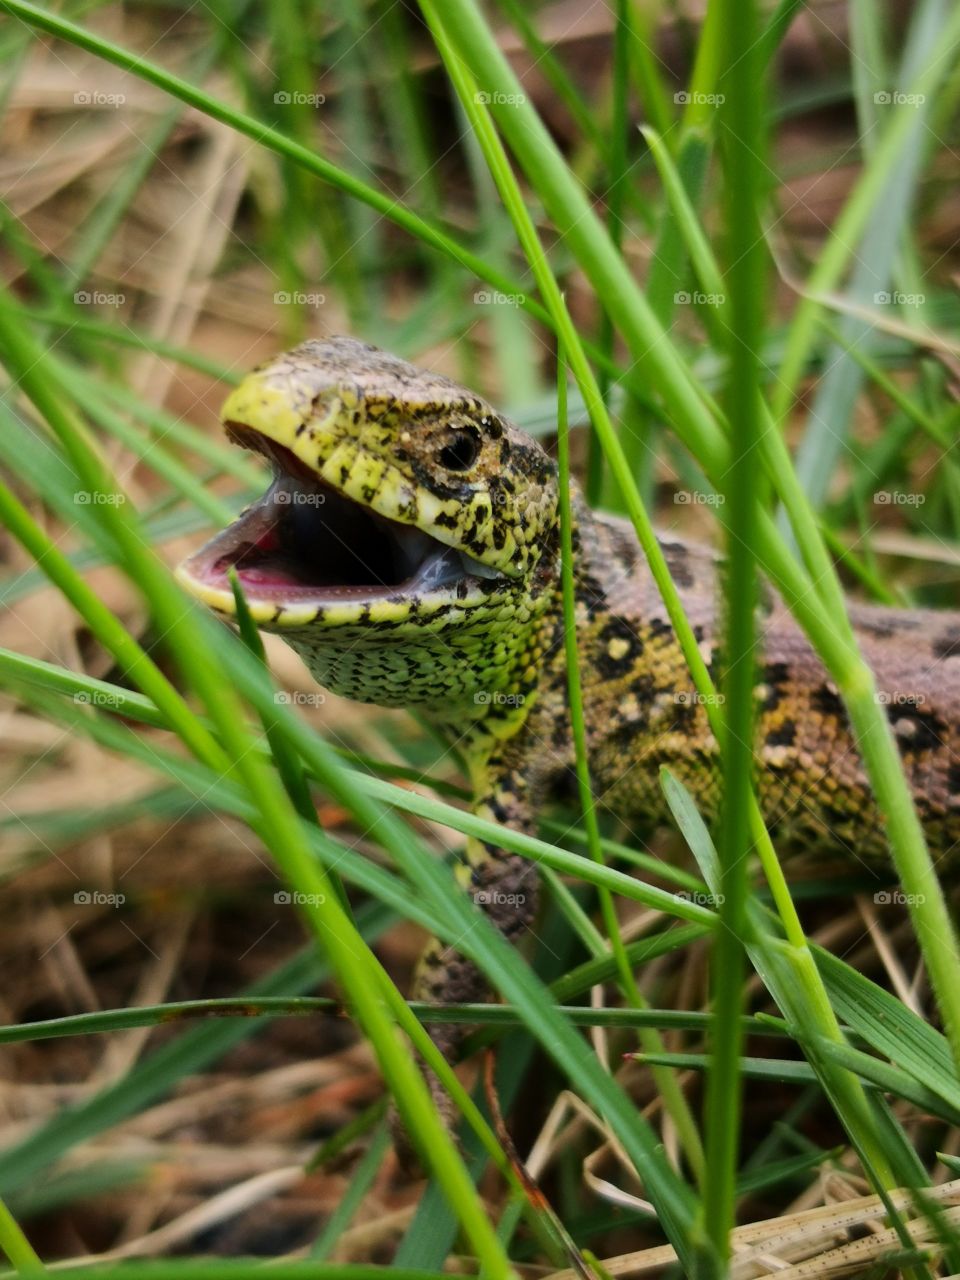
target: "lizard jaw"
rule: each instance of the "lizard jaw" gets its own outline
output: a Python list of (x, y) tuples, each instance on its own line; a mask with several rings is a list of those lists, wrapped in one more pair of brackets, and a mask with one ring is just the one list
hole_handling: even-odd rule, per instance
[(250, 428), (231, 423), (229, 434), (239, 443), (268, 457), (274, 463), (275, 477), (265, 494), (179, 567), (177, 577), (190, 592), (220, 612), (232, 616), (236, 610), (228, 573), (234, 570), (255, 621), (293, 627), (315, 621), (321, 613), (326, 621), (351, 620), (358, 606), (401, 604), (415, 598), (434, 603), (465, 601), (479, 593), (485, 597), (500, 574), (415, 526), (395, 521), (350, 498), (314, 474), (290, 449)]

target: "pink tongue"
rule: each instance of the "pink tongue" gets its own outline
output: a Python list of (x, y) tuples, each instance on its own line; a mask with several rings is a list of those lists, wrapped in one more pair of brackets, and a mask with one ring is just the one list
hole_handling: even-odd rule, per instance
[(290, 586), (303, 587), (303, 582), (292, 573), (285, 572), (282, 566), (278, 564), (244, 567), (237, 570), (241, 582), (257, 586), (275, 587)]

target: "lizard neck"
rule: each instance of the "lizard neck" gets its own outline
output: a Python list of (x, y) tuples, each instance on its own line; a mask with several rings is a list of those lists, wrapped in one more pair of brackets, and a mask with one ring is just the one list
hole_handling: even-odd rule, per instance
[[(552, 533), (557, 543), (541, 561), (550, 571), (539, 596), (540, 608), (518, 639), (512, 662), (504, 663), (494, 685), (478, 687), (465, 714), (442, 714), (431, 717), (448, 733), (455, 735), (469, 761), (482, 763), (495, 747), (519, 732), (544, 694), (553, 702), (565, 702), (565, 672), (564, 615), (561, 580), (558, 524)], [(576, 484), (571, 484), (574, 585), (577, 629), (607, 606), (606, 575), (610, 568), (610, 543), (596, 523)]]
[(354, 623), (329, 627), (320, 622), (283, 633), (319, 684), (342, 696), (386, 706), (419, 707), (460, 734), (470, 725), (486, 721), (497, 736), (509, 736), (508, 727), (521, 721), (537, 683), (546, 648), (552, 641), (559, 602), (559, 530), (555, 523), (544, 531), (537, 565), (521, 578), (493, 581), (484, 601), (427, 614), (412, 605), (406, 617), (380, 619), (372, 608)]

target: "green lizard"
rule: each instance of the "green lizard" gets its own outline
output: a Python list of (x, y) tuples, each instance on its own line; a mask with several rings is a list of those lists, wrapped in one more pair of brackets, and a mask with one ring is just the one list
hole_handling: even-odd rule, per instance
[[(570, 792), (574, 760), (568, 713), (559, 578), (559, 525), (556, 466), (543, 449), (479, 397), (452, 382), (350, 338), (306, 342), (253, 371), (227, 399), (222, 415), (229, 438), (272, 459), (277, 475), (267, 494), (179, 568), (180, 579), (191, 592), (227, 618), (235, 612), (227, 570), (235, 568), (257, 625), (284, 636), (322, 686), (363, 702), (424, 708), (469, 760), (475, 813), (521, 831), (534, 832), (539, 811), (553, 796)], [(577, 623), (592, 783), (600, 804), (628, 822), (651, 824), (666, 816), (657, 770), (665, 763), (692, 792), (707, 820), (715, 816), (719, 797), (718, 746), (630, 524), (590, 510), (573, 494)], [(776, 599), (764, 605), (756, 689), (758, 786), (765, 817), (781, 841), (805, 846), (845, 845), (852, 857), (876, 859), (886, 849), (882, 829), (841, 700), (800, 629)], [(946, 859), (960, 836), (960, 761), (956, 709), (960, 704), (960, 614), (853, 605), (850, 612), (863, 652), (876, 673), (931, 844)], [(532, 862), (471, 838), (460, 871), (465, 887), (509, 939), (521, 938), (536, 913), (537, 884)], [(668, 538), (662, 548), (706, 661), (718, 675), (718, 565), (711, 550)], [(415, 996), (440, 1002), (482, 999), (485, 982), (464, 958), (435, 944), (419, 966)], [(462, 1031), (446, 1024), (431, 1033), (445, 1055), (454, 1056)]]

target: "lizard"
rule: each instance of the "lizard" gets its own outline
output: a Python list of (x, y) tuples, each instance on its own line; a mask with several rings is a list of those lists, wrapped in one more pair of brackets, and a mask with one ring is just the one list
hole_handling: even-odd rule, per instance
[[(320, 685), (357, 701), (422, 709), (459, 748), (469, 768), (474, 814), (534, 835), (539, 813), (554, 798), (571, 794), (575, 756), (568, 706), (561, 584), (558, 470), (545, 448), (471, 390), (348, 336), (309, 341), (258, 366), (229, 394), (221, 414), (228, 438), (272, 461), (275, 476), (265, 495), (178, 567), (178, 577), (189, 592), (228, 620), (236, 615), (229, 570), (235, 571), (257, 626), (284, 637)], [(658, 777), (666, 764), (693, 795), (707, 822), (716, 819), (722, 792), (718, 744), (630, 522), (590, 509), (572, 484), (576, 624), (591, 782), (597, 803), (628, 824), (654, 825), (668, 817)], [(760, 609), (755, 695), (757, 790), (766, 822), (784, 847), (843, 846), (851, 859), (882, 860), (886, 847), (882, 824), (841, 697), (798, 624), (771, 590)], [(911, 788), (933, 850), (949, 862), (960, 832), (960, 612), (850, 603), (851, 622), (891, 721)], [(533, 861), (469, 836), (457, 873), (465, 889), (509, 940), (520, 941), (537, 911), (537, 872)], [(664, 533), (659, 543), (713, 680), (722, 672), (720, 560), (711, 549)], [(487, 998), (485, 979), (465, 957), (435, 941), (428, 946), (414, 979), (413, 997), (436, 1002), (466, 1002)], [(441, 1023), (430, 1034), (447, 1059), (455, 1059), (465, 1028)], [(446, 1098), (431, 1079), (438, 1105)]]

